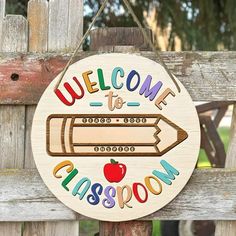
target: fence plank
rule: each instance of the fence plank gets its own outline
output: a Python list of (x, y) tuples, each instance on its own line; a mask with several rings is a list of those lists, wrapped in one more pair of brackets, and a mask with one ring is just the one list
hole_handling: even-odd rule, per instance
[[(24, 155), (25, 123), (25, 106), (0, 106), (0, 128), (1, 136), (0, 149), (1, 151), (0, 168), (23, 168), (24, 160)], [(27, 21), (24, 17), (15, 15), (7, 15), (3, 22), (2, 41), (2, 51), (9, 52), (26, 52), (28, 43), (28, 25)], [(4, 235), (20, 236), (21, 232), (22, 224), (20, 223), (0, 223), (0, 232)]]
[[(161, 54), (168, 67), (178, 78), (182, 82), (189, 92), (194, 101), (223, 101), (227, 100), (236, 101), (236, 80), (234, 79), (236, 76), (236, 52), (166, 52)], [(25, 55), (13, 54), (0, 54), (0, 104), (36, 104), (41, 96), (43, 92), (50, 82), (64, 67), (70, 55), (68, 54), (31, 54)], [(96, 53), (82, 52), (75, 58), (78, 60)], [(140, 54), (148, 58), (155, 60), (155, 55), (150, 52), (141, 52)], [(13, 81), (9, 79), (12, 73), (17, 73), (20, 77), (18, 81)], [(204, 66), (199, 67), (200, 63)]]
[(23, 16), (19, 15), (7, 15), (4, 20), (3, 23), (2, 47), (0, 51), (7, 52), (26, 52), (28, 47), (28, 23), (26, 19)]
[(36, 168), (35, 163), (33, 157), (31, 146), (31, 132), (32, 122), (34, 114), (36, 108), (37, 107), (33, 105), (31, 106), (26, 106), (26, 116), (25, 141), (25, 157), (24, 168), (28, 169), (29, 168)]
[(152, 235), (152, 221), (129, 221), (127, 222), (115, 222), (117, 223), (109, 222), (100, 222), (99, 231), (99, 236), (108, 236), (115, 235), (135, 236), (139, 235), (142, 236), (148, 236)]
[(0, 0), (0, 45), (2, 45), (2, 36), (3, 24), (3, 20), (5, 16), (5, 10), (6, 0)]
[(73, 221), (72, 222), (68, 222), (65, 224), (60, 223), (62, 222), (32, 222), (25, 224), (24, 231), (24, 236), (30, 236), (34, 235), (43, 236), (56, 236), (75, 235), (79, 236), (77, 225), (74, 224)]
[(46, 0), (30, 0), (28, 3), (28, 13), (27, 15), (29, 23), (29, 51), (34, 52), (45, 52), (47, 51), (48, 31), (48, 1)]
[[(40, 1), (30, 0), (28, 7), (28, 13), (30, 28), (30, 36), (29, 47), (30, 51), (43, 52), (47, 50), (48, 30), (48, 5), (47, 1), (41, 0)], [(53, 42), (53, 45), (50, 44), (48, 49), (55, 50), (66, 46), (64, 40), (66, 34), (67, 37), (67, 32), (65, 32), (67, 29), (65, 18), (68, 17), (67, 11), (69, 6), (66, 5), (66, 1), (60, 1), (58, 5), (58, 1), (50, 1), (50, 21), (51, 27), (49, 33), (50, 38), (49, 42)], [(36, 231), (38, 235), (44, 235), (48, 236), (53, 235), (65, 236), (68, 235), (78, 235), (79, 226), (77, 222), (71, 221), (73, 222), (29, 222), (25, 223), (24, 231), (23, 236), (34, 235)], [(30, 136), (32, 120), (35, 109), (35, 106), (27, 106), (26, 114), (27, 130), (26, 128), (25, 164), (25, 168), (34, 168), (35, 166), (33, 158), (32, 153), (30, 142)], [(51, 47), (55, 45), (55, 49)], [(63, 22), (58, 21), (62, 19)], [(75, 11), (78, 9), (74, 9)], [(64, 35), (62, 36), (62, 32)]]
[[(143, 218), (143, 220), (161, 219), (162, 220), (219, 220), (236, 220), (236, 214), (235, 210), (236, 204), (236, 169), (203, 169), (195, 171), (188, 184), (184, 189), (174, 200), (161, 210)], [(0, 170), (0, 178), (1, 186), (0, 193), (0, 211), (5, 213), (0, 215), (0, 221), (45, 221), (89, 219), (78, 214), (68, 208), (58, 200), (53, 195), (44, 184), (36, 170)]]
[(83, 34), (83, 0), (70, 0), (69, 11), (68, 31), (67, 40), (67, 46), (68, 50), (73, 51), (76, 47), (77, 46), (80, 39), (82, 38)]
[[(228, 168), (232, 168), (236, 167), (236, 105), (234, 105), (233, 113), (232, 118), (231, 128), (230, 132), (231, 132), (230, 142), (226, 159), (225, 163), (225, 167)], [(216, 231), (215, 235), (218, 236), (224, 235), (231, 236), (235, 236), (236, 230), (236, 221), (220, 221), (216, 223)]]
[(67, 46), (67, 36), (68, 30), (69, 14), (69, 4), (70, 0), (50, 0), (49, 3), (49, 31), (48, 46), (48, 50), (51, 51), (65, 51)]
[[(147, 50), (151, 51), (150, 47), (145, 41), (141, 31), (138, 27), (113, 27), (109, 28), (99, 28), (91, 31), (90, 36), (91, 37), (90, 44), (90, 50), (94, 51), (98, 51), (103, 50), (104, 52), (104, 48), (108, 47), (119, 46), (133, 47), (137, 48), (142, 51), (143, 50)], [(152, 34), (150, 29), (146, 29), (146, 31), (151, 40)]]
[(20, 236), (21, 234), (21, 224), (17, 223), (0, 223), (0, 236), (14, 236), (18, 235)]
[[(68, 0), (49, 0), (49, 26), (48, 47), (48, 51), (54, 51), (58, 52), (63, 51), (68, 51), (74, 45), (71, 45), (72, 41), (77, 39), (77, 38), (83, 31), (82, 25), (79, 26), (79, 28), (76, 28), (76, 22), (73, 21), (78, 21), (78, 23), (83, 21), (83, 15), (81, 11), (81, 4), (83, 4), (82, 0), (74, 0), (76, 1)], [(56, 232), (62, 232), (64, 233), (59, 235), (71, 236), (79, 235), (79, 221), (66, 222), (68, 221), (64, 221), (62, 222), (58, 222), (51, 225), (47, 230), (48, 235), (50, 235), (51, 231), (55, 231), (56, 235), (58, 235)], [(71, 31), (73, 26), (74, 32)], [(69, 24), (75, 24), (70, 26)], [(70, 35), (74, 33), (74, 36)], [(68, 36), (70, 40), (68, 42)]]
[(0, 108), (0, 126), (1, 140), (0, 145), (1, 155), (0, 164), (0, 168), (23, 168), (24, 156), (24, 143), (25, 121), (25, 110), (24, 106), (6, 106), (2, 105)]

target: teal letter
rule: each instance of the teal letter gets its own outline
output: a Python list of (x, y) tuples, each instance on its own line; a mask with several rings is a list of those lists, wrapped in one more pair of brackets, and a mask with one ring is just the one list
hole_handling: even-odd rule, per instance
[(155, 170), (151, 173), (154, 175), (165, 183), (169, 185), (170, 185), (173, 183), (169, 180), (175, 180), (175, 176), (173, 175), (179, 175), (179, 174), (178, 170), (177, 170), (167, 162), (165, 160), (161, 160), (161, 164), (164, 168), (167, 173), (168, 174), (160, 172), (156, 170)]
[(115, 89), (121, 89), (123, 87), (123, 83), (120, 83), (120, 85), (117, 85), (117, 76), (118, 72), (120, 73), (120, 77), (122, 77), (123, 79), (124, 75), (124, 71), (121, 67), (118, 67), (114, 68), (114, 69), (112, 73), (112, 84)]
[[(88, 190), (91, 184), (91, 181), (87, 178), (85, 177), (83, 178), (77, 183), (72, 192), (73, 197), (74, 196), (79, 195), (79, 198), (81, 201)], [(79, 192), (79, 190), (81, 187), (85, 182), (87, 182), (85, 186), (81, 192)]]
[(152, 77), (149, 75), (148, 75), (139, 92), (140, 95), (144, 94), (144, 95), (146, 98), (149, 97), (149, 100), (152, 101), (154, 99), (161, 88), (163, 84), (161, 81), (157, 82), (150, 90), (151, 80), (152, 82)]

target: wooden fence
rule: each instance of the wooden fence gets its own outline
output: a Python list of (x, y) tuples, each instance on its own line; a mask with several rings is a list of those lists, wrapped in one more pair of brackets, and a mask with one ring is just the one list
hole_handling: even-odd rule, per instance
[[(83, 33), (83, 0), (30, 0), (28, 4), (28, 16), (26, 20), (23, 16), (9, 15), (5, 16), (5, 0), (0, 0), (0, 50), (0, 155), (0, 235), (15, 236), (41, 235), (74, 236), (79, 234), (79, 221), (87, 218), (70, 210), (56, 199), (43, 183), (36, 170), (31, 151), (30, 138), (31, 125), (35, 107), (42, 93), (49, 83), (62, 69)], [(127, 223), (101, 223), (100, 235), (114, 235), (118, 227), (123, 228), (124, 232), (135, 228), (136, 234), (129, 235), (150, 235), (150, 220), (156, 219), (175, 220), (236, 220), (236, 149), (236, 109), (234, 109), (231, 133), (231, 141), (226, 160), (227, 169), (214, 169), (196, 170), (188, 184), (175, 200), (159, 211), (142, 219), (146, 222), (139, 221)], [(185, 85), (194, 101), (236, 101), (236, 52), (165, 52), (162, 56), (168, 67), (179, 79)], [(217, 224), (216, 235), (235, 235), (236, 225), (233, 221), (219, 221)], [(128, 51), (127, 47), (121, 46), (100, 47), (99, 51)], [(146, 51), (135, 52), (156, 61), (154, 53)], [(80, 52), (76, 60), (86, 57), (97, 52)], [(22, 229), (22, 222), (26, 223)]]

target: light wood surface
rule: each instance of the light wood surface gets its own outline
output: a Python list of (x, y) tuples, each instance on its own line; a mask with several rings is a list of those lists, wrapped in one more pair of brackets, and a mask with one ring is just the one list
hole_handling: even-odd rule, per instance
[[(87, 91), (88, 84), (81, 80), (81, 86), (83, 87), (85, 96), (81, 99), (77, 99), (72, 106), (66, 106), (55, 94), (54, 89), (58, 76), (45, 91), (37, 107), (34, 117), (31, 136), (32, 146), (35, 162), (40, 174), (48, 187), (62, 202), (76, 211), (89, 217), (101, 220), (116, 221), (124, 221), (139, 218), (160, 209), (176, 197), (189, 179), (197, 161), (200, 145), (200, 130), (198, 117), (194, 104), (184, 87), (180, 84), (182, 90), (179, 94), (174, 84), (162, 66), (151, 60), (138, 56), (118, 53), (97, 55), (86, 58), (72, 65), (67, 72), (59, 88), (67, 99), (72, 100), (63, 86), (65, 82), (70, 83), (75, 91), (80, 92), (72, 79), (81, 77), (87, 71), (92, 71), (90, 78), (91, 82), (98, 83), (92, 87), (98, 91), (90, 95)], [(59, 172), (63, 175), (63, 179), (58, 179), (53, 176), (53, 169), (64, 160), (71, 161), (80, 172), (70, 183), (68, 193), (61, 185), (61, 181), (67, 177), (63, 169)], [(165, 161), (178, 170), (175, 178), (168, 177), (174, 181), (169, 184), (159, 177), (161, 192), (156, 195), (148, 186), (160, 189), (152, 180), (150, 186), (146, 182), (146, 177), (154, 175), (154, 171), (167, 172), (162, 163)], [(132, 207), (121, 207), (122, 198), (126, 199), (126, 192), (119, 194), (118, 188), (128, 185), (131, 190), (135, 183), (145, 184), (139, 192), (141, 199), (145, 188), (148, 200), (141, 203), (134, 191), (129, 203)], [(122, 178), (111, 182), (107, 178), (112, 172), (104, 174), (104, 167), (114, 157), (122, 165), (127, 167), (127, 173)], [(87, 190), (83, 200), (71, 192), (83, 176), (91, 180), (91, 187)], [(146, 78), (151, 78), (151, 86), (162, 83), (161, 87), (151, 101), (147, 96), (147, 92), (142, 94), (140, 89), (145, 85)], [(87, 200), (94, 183), (99, 183), (103, 187), (99, 203), (94, 206)], [(116, 79), (119, 85), (122, 81), (124, 86), (120, 89), (112, 88), (111, 77), (113, 70), (118, 66), (124, 69), (124, 77)], [(113, 207), (106, 207), (103, 203), (106, 196), (105, 189), (108, 185), (117, 189)], [(135, 70), (139, 75), (140, 79), (136, 91), (129, 91), (128, 74)], [(97, 71), (100, 67), (103, 72), (104, 80), (109, 89), (103, 90), (99, 86)], [(115, 99), (119, 98), (123, 98), (122, 107), (113, 109)], [(106, 95), (112, 91), (116, 97), (111, 101)], [(102, 106), (97, 108), (90, 105), (95, 102), (101, 102)], [(134, 86), (138, 76), (136, 75), (130, 86)], [(138, 107), (130, 106), (133, 102), (138, 103)], [(162, 96), (165, 100), (162, 104)], [(84, 122), (84, 118), (89, 121)]]

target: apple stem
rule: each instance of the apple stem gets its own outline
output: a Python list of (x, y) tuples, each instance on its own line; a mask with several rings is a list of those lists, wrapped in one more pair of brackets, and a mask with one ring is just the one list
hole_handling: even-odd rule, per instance
[(118, 164), (120, 162), (113, 160), (115, 159), (110, 159), (110, 162), (113, 164)]

